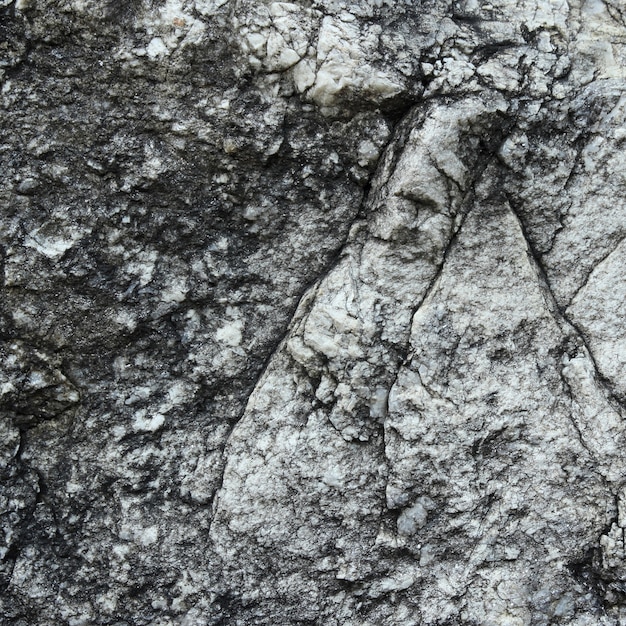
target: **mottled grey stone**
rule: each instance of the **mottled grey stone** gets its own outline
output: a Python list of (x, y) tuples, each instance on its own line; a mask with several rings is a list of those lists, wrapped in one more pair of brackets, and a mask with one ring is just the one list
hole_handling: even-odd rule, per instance
[(0, 614), (2, 623), (30, 626), (268, 624), (373, 625), (618, 625), (626, 623), (625, 488), (626, 238), (626, 13), (617, 0), (438, 0), (402, 2), (316, 0), (290, 3), (244, 0), (0, 0), (0, 290)]

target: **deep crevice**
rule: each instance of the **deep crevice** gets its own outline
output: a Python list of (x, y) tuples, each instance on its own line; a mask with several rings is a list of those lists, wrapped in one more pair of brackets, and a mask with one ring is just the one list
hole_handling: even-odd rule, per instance
[[(580, 341), (586, 352), (593, 367), (596, 382), (603, 392), (608, 404), (621, 416), (622, 412), (622, 404), (610, 381), (603, 375), (598, 365), (584, 333), (569, 317), (565, 309), (559, 306), (540, 255), (535, 248), (526, 230), (525, 225), (520, 216), (519, 211), (513, 199), (507, 195), (508, 203), (511, 211), (518, 223), (526, 244), (528, 254), (539, 280), (540, 287), (545, 296), (548, 309), (559, 326), (564, 328), (565, 334), (573, 336)], [(597, 458), (584, 441), (582, 433), (573, 416), (570, 415), (570, 419), (579, 437), (581, 444), (593, 458)]]

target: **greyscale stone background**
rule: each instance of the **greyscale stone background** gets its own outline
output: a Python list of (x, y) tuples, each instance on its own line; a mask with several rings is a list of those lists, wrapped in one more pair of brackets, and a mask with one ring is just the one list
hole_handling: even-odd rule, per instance
[(218, 625), (431, 626), (626, 625), (626, 7), (621, 0), (339, 0), (0, 0), (0, 624), (20, 626), (195, 626)]

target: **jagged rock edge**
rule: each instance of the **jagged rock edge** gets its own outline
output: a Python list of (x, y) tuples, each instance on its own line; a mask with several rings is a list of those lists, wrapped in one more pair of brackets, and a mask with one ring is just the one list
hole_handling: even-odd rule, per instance
[[(220, 478), (212, 497), (209, 506), (212, 518), (209, 524), (209, 537), (218, 501), (218, 495), (223, 485), (225, 467), (228, 447), (237, 426), (246, 413), (251, 397), (262, 382), (272, 361), (285, 344), (293, 328), (303, 319), (307, 317), (318, 289), (322, 282), (342, 260), (347, 247), (350, 243), (353, 226), (364, 217), (366, 207), (370, 199), (370, 194), (372, 190), (372, 183), (384, 165), (390, 146), (397, 144), (400, 149), (394, 150), (390, 156), (392, 160), (391, 169), (393, 169), (401, 153), (406, 140), (406, 128), (407, 122), (419, 109), (420, 105), (411, 103), (395, 121), (386, 144), (381, 150), (376, 164), (371, 173), (365, 186), (360, 205), (348, 227), (344, 239), (323, 270), (303, 287), (284, 330), (267, 356), (257, 377), (249, 392), (245, 402), (237, 417), (230, 425), (230, 430), (224, 442), (222, 452), (222, 464)], [(387, 185), (385, 180), (382, 186)]]

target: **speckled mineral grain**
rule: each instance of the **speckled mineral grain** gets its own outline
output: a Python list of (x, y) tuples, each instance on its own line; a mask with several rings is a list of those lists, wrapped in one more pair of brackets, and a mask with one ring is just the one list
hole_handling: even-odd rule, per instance
[(624, 626), (626, 619), (626, 14), (622, 0), (175, 0), (0, 0), (0, 623), (13, 626), (376, 626), (585, 626)]

